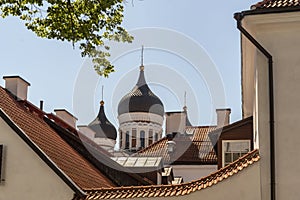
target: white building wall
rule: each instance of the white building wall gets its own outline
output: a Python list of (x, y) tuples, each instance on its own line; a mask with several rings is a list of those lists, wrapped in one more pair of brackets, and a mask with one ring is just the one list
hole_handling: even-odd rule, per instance
[(5, 145), (5, 159), (3, 168), (4, 170), (4, 181), (1, 182), (0, 187), (0, 200), (26, 199), (35, 200), (69, 200), (73, 198), (74, 193), (51, 168), (47, 166), (29, 146), (10, 128), (2, 118), (0, 118), (0, 143)]
[[(270, 14), (247, 16), (243, 21), (246, 29), (251, 31), (255, 38), (270, 52), (273, 57), (274, 69), (274, 91), (275, 113), (275, 134), (276, 139), (275, 143), (276, 171), (276, 195), (278, 200), (282, 200), (286, 199), (293, 200), (299, 199), (300, 193), (298, 187), (300, 183), (298, 176), (300, 169), (299, 153), (300, 149), (299, 143), (300, 139), (300, 122), (299, 118), (300, 108), (300, 58), (299, 54), (300, 50), (300, 17), (299, 12), (292, 12), (290, 13)], [(259, 145), (261, 158), (260, 162), (262, 167), (261, 170), (262, 199), (270, 199), (270, 177), (269, 128), (268, 64), (266, 58), (257, 51), (252, 57), (248, 58), (254, 61), (253, 66), (244, 63), (243, 70), (251, 69), (254, 65), (257, 75), (255, 84), (243, 81), (243, 84), (248, 84), (242, 89), (254, 87), (256, 91), (254, 115), (255, 126), (259, 135)], [(248, 99), (245, 95), (250, 91), (243, 91), (244, 99)], [(243, 47), (250, 44), (243, 41)], [(246, 56), (248, 52), (244, 51), (242, 57)], [(247, 75), (252, 76), (252, 74)]]
[(203, 200), (201, 199), (210, 200), (219, 200), (223, 199), (234, 200), (261, 200), (260, 193), (261, 195), (260, 186), (260, 166), (259, 162), (247, 167), (240, 172), (216, 184), (201, 190), (194, 192), (190, 193), (189, 195), (168, 197), (163, 197), (141, 198), (131, 198), (134, 200), (140, 199), (147, 200), (177, 200), (181, 199), (196, 200)]
[(207, 176), (216, 171), (217, 171), (217, 165), (172, 165), (174, 176), (180, 176), (182, 177), (184, 182), (188, 182)]

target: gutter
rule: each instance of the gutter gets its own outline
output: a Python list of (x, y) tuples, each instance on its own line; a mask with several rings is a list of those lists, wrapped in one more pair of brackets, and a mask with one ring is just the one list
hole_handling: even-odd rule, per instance
[[(274, 91), (273, 70), (273, 60), (272, 56), (254, 37), (243, 27), (241, 22), (245, 15), (254, 14), (261, 14), (272, 13), (270, 12), (264, 12), (264, 13), (252, 11), (244, 11), (246, 12), (236, 13), (235, 12), (234, 17), (237, 21), (237, 27), (240, 31), (255, 47), (261, 51), (268, 60), (269, 90), (269, 105), (270, 133), (270, 181), (271, 183), (270, 188), (271, 196), (271, 200), (275, 200), (276, 198), (276, 179), (275, 174), (276, 170), (275, 161), (275, 138), (274, 117)], [(282, 10), (278, 10), (279, 13)]]

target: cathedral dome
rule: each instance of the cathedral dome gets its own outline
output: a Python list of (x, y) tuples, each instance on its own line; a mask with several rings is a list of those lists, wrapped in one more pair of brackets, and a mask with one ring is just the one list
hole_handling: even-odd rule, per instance
[(117, 136), (117, 132), (114, 126), (110, 123), (106, 117), (104, 110), (104, 102), (102, 101), (101, 100), (100, 105), (101, 103), (99, 112), (97, 116), (88, 126), (91, 129), (96, 133), (95, 136), (95, 138), (107, 138), (111, 139), (116, 140)]
[(159, 98), (151, 91), (147, 84), (145, 80), (144, 73), (144, 66), (140, 66), (140, 72), (138, 81), (134, 88), (127, 94), (123, 97), (119, 103), (118, 108), (118, 115), (125, 114), (123, 113), (139, 112), (143, 112), (156, 114), (162, 116), (164, 115), (164, 108), (163, 104)]

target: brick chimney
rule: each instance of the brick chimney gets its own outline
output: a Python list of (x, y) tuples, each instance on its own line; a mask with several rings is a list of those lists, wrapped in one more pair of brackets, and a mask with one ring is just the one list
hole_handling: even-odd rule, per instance
[(222, 127), (228, 125), (230, 122), (230, 117), (231, 109), (229, 108), (226, 108), (222, 109), (216, 109), (217, 117), (217, 127)]
[(28, 86), (30, 86), (30, 83), (29, 83), (19, 76), (4, 76), (3, 78), (5, 81), (5, 88), (9, 91), (14, 95), (16, 96), (18, 100), (27, 100)]
[(57, 117), (58, 117), (71, 126), (76, 129), (76, 122), (78, 119), (73, 115), (71, 113), (64, 109), (55, 109), (54, 111)]

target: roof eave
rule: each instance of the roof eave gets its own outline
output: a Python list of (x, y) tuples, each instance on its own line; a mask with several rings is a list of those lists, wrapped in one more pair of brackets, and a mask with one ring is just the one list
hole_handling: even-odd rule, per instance
[(259, 8), (251, 10), (248, 10), (240, 12), (234, 13), (234, 18), (240, 18), (240, 20), (244, 19), (242, 18), (248, 15), (253, 15), (270, 14), (281, 13), (296, 12), (300, 11), (300, 6), (294, 6), (296, 7), (292, 7), (274, 8), (264, 8), (266, 9)]

